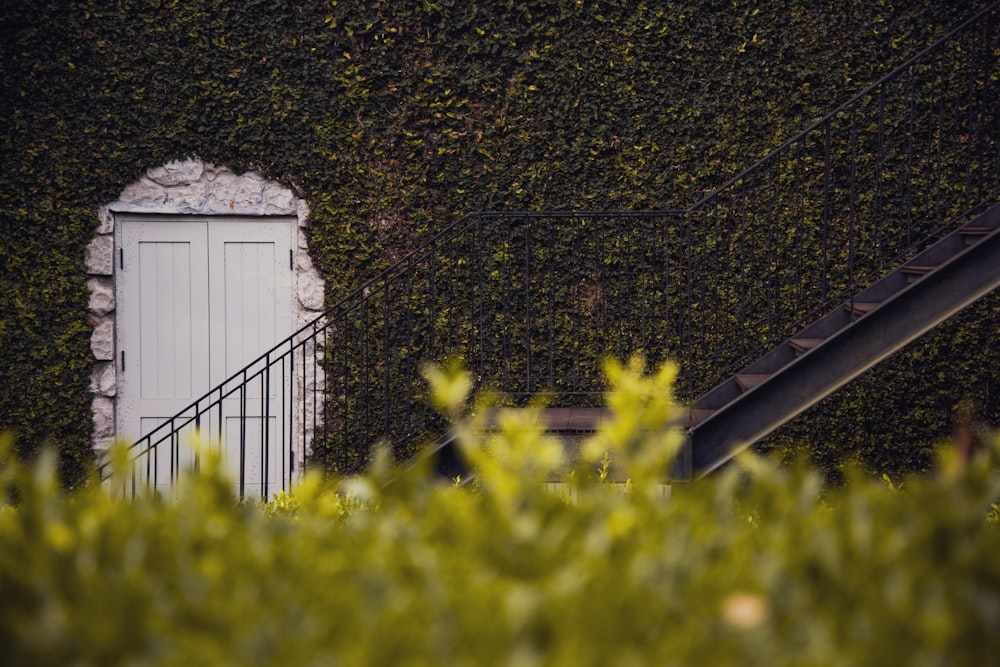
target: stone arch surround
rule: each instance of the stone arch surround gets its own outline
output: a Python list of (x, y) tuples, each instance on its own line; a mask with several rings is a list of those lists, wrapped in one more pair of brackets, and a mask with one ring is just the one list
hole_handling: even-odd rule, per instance
[(92, 444), (98, 453), (104, 452), (115, 437), (118, 382), (116, 359), (115, 248), (115, 213), (130, 213), (193, 215), (296, 216), (298, 227), (293, 276), (296, 329), (315, 319), (323, 310), (325, 283), (313, 266), (308, 250), (306, 232), (309, 216), (308, 204), (288, 188), (253, 172), (237, 175), (227, 168), (197, 159), (187, 159), (148, 169), (141, 178), (124, 189), (118, 199), (98, 208), (99, 225), (95, 236), (87, 247), (84, 258), (90, 295), (88, 314), (94, 329), (91, 340), (94, 363), (90, 384), (93, 417)]

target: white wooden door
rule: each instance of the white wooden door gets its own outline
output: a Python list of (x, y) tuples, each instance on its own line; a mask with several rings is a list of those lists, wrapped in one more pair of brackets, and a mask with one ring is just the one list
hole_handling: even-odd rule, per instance
[[(291, 251), (295, 227), (294, 218), (258, 218), (124, 215), (117, 218), (119, 244), (117, 293), (119, 388), (118, 435), (133, 439), (152, 431), (293, 332)], [(252, 376), (247, 390), (236, 392), (199, 420), (204, 437), (221, 448), (239, 490), (248, 496), (276, 492), (287, 478), (290, 453), (282, 450), (280, 432), (288, 428), (290, 401), (280, 402), (279, 376)], [(195, 463), (190, 443), (193, 426), (152, 458), (146, 473), (157, 486), (170, 486), (179, 470)]]

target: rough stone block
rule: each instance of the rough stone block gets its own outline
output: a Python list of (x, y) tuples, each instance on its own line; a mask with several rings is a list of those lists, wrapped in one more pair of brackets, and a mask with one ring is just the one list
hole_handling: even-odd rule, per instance
[(109, 398), (115, 396), (117, 384), (116, 369), (114, 363), (108, 362), (98, 362), (92, 370), (90, 380), (90, 391), (96, 395)]
[(166, 200), (166, 194), (163, 187), (145, 178), (144, 178), (128, 186), (123, 190), (120, 201), (132, 205), (139, 205), (145, 207), (152, 207), (162, 205)]
[(199, 160), (172, 161), (162, 166), (148, 169), (146, 174), (150, 180), (162, 186), (169, 187), (197, 182), (202, 176), (204, 172), (204, 164)]
[(102, 361), (109, 361), (114, 359), (114, 322), (112, 318), (102, 318), (97, 324), (92, 335), (91, 344), (91, 348), (96, 359)]
[(295, 214), (297, 210), (297, 200), (294, 194), (289, 190), (283, 186), (271, 184), (265, 187), (263, 195), (264, 201), (264, 215), (288, 215)]
[(295, 254), (295, 259), (297, 270), (305, 272), (310, 272), (314, 270), (314, 266), (310, 255), (304, 250), (300, 249)]
[(99, 226), (97, 230), (97, 234), (112, 234), (114, 230), (114, 217), (110, 210), (105, 206), (98, 207)]
[(114, 408), (114, 402), (109, 398), (102, 396), (95, 396), (92, 402), (93, 424), (93, 437), (94, 441), (99, 443), (113, 437), (115, 431)]
[(298, 223), (301, 228), (305, 228), (308, 224), (310, 212), (309, 213), (308, 203), (303, 199), (297, 199), (296, 212), (298, 219)]
[(216, 176), (213, 186), (209, 188), (205, 211), (209, 213), (256, 213), (262, 211), (263, 181), (236, 176), (230, 173), (221, 173)]
[(92, 277), (87, 280), (87, 285), (90, 290), (90, 296), (88, 308), (91, 313), (100, 316), (106, 315), (115, 310), (116, 303), (113, 282), (111, 278), (99, 277)]
[(298, 297), (302, 307), (309, 310), (318, 311), (323, 309), (324, 301), (324, 282), (315, 270), (299, 272), (298, 279)]
[(100, 235), (93, 238), (86, 248), (84, 258), (85, 266), (88, 274), (109, 276), (113, 274), (113, 256), (114, 244), (112, 235)]
[(202, 181), (183, 185), (168, 190), (166, 194), (166, 202), (171, 205), (178, 213), (199, 213), (203, 212), (208, 196), (208, 187), (206, 183)]

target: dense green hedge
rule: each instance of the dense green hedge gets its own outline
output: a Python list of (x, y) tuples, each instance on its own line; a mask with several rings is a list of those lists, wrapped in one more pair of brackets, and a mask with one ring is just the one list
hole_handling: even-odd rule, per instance
[[(537, 432), (522, 412), (503, 420), (503, 433), (482, 442), (475, 424), (460, 422), (460, 449), (479, 470), (474, 484), (455, 487), (418, 466), (399, 474), (379, 459), (366, 475), (346, 481), (337, 494), (311, 475), (291, 496), (282, 494), (267, 506), (239, 503), (211, 457), (168, 498), (149, 496), (117, 502), (98, 484), (60, 495), (49, 458), (28, 469), (12, 459), (8, 438), (0, 438), (0, 638), (5, 663), (33, 665), (339, 664), (348, 665), (789, 665), (862, 666), (937, 664), (992, 665), (999, 651), (1000, 559), (998, 449), (965, 458), (947, 450), (936, 475), (884, 482), (858, 473), (842, 488), (824, 489), (820, 475), (802, 466), (784, 469), (749, 456), (710, 479), (675, 488), (666, 498), (655, 475), (681, 442), (681, 432), (665, 431), (672, 367), (643, 378), (641, 366), (610, 366), (612, 419), (588, 445), (570, 485), (550, 492), (541, 483), (563, 465), (561, 442)], [(438, 403), (457, 414), (470, 381), (433, 372)], [(605, 452), (633, 479), (628, 488), (602, 483), (600, 462)]]
[[(95, 207), (112, 200), (147, 167), (193, 155), (240, 170), (254, 169), (294, 186), (314, 211), (310, 239), (313, 256), (327, 279), (329, 303), (461, 213), (480, 209), (653, 208), (687, 204), (970, 14), (974, 7), (943, 0), (755, 3), (690, 0), (663, 3), (563, 1), (396, 3), (354, 1), (320, 2), (15, 1), (6, 3), (0, 22), (0, 362), (0, 424), (20, 431), (19, 448), (30, 454), (48, 437), (59, 443), (65, 479), (76, 480), (89, 456), (88, 339), (82, 253), (96, 226)], [(978, 370), (968, 395), (994, 417), (997, 394), (987, 371)], [(928, 395), (951, 391), (962, 371), (956, 368), (917, 390)], [(967, 347), (942, 340), (933, 359), (949, 360)], [(968, 362), (979, 370), (997, 367), (987, 349)], [(898, 465), (915, 465), (905, 452)]]

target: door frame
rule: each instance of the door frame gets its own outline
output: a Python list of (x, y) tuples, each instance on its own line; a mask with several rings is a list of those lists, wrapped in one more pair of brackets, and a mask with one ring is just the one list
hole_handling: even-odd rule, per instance
[[(116, 431), (131, 439), (143, 436), (152, 429), (135, 426), (150, 419), (145, 413), (159, 403), (160, 418), (165, 421), (201, 397), (295, 331), (294, 282), (291, 277), (294, 266), (295, 219), (288, 216), (208, 216), (122, 213), (115, 216), (116, 280), (116, 321), (118, 397)], [(139, 279), (140, 273), (133, 273), (139, 265), (143, 236), (167, 243), (172, 241), (187, 244), (191, 248), (189, 294), (184, 295), (197, 308), (188, 328), (191, 373), (190, 394), (176, 398), (143, 399), (139, 394), (146, 380), (140, 369), (157, 352), (138, 349), (145, 331), (139, 310), (150, 298), (137, 283), (125, 284), (126, 273)], [(272, 433), (289, 428), (295, 432), (291, 410), (294, 400), (278, 415), (272, 407), (266, 419), (255, 406), (264, 404), (264, 393), (275, 398), (282, 390), (271, 384), (265, 393), (256, 385), (249, 392), (251, 401), (224, 400), (217, 415), (211, 412), (202, 423), (203, 446), (218, 447), (241, 494), (267, 495), (269, 491), (284, 488), (294, 472), (295, 451), (301, 447), (290, 441), (290, 452), (265, 442), (286, 442)], [(241, 308), (233, 308), (231, 289), (246, 284), (231, 274), (233, 258), (228, 254), (233, 243), (263, 243), (276, 243), (277, 254), (267, 258), (274, 275), (271, 286), (280, 291), (273, 320), (274, 331), (231, 357), (235, 345), (231, 335), (244, 330), (229, 318)], [(197, 465), (197, 456), (188, 440), (195, 436), (192, 428), (167, 454), (158, 452), (154, 458), (156, 486), (168, 487), (181, 469)], [(252, 308), (255, 295), (243, 293)], [(232, 429), (239, 422), (238, 437)]]

